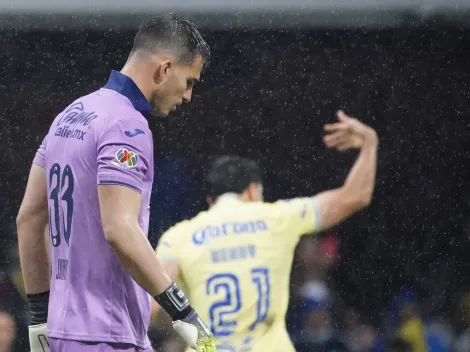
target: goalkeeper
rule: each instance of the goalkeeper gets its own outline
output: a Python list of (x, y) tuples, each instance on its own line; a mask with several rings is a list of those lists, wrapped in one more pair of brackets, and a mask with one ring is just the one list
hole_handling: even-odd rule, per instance
[[(55, 118), (33, 161), (24, 197), (18, 214), (17, 225), (21, 266), (32, 317), (30, 329), (30, 343), (32, 352), (92, 352), (124, 351), (131, 352), (152, 351), (147, 334), (150, 317), (150, 303), (155, 299), (172, 318), (174, 328), (192, 348), (204, 352), (216, 351), (211, 334), (191, 307), (184, 293), (171, 281), (156, 258), (147, 238), (149, 219), (148, 209), (153, 179), (153, 141), (148, 121), (154, 114), (165, 117), (182, 103), (190, 101), (194, 83), (199, 80), (202, 68), (209, 58), (209, 48), (193, 24), (175, 15), (168, 15), (149, 21), (137, 33), (130, 56), (121, 72), (113, 71), (104, 87), (73, 102)], [(44, 230), (50, 224), (50, 246), (44, 243)]]

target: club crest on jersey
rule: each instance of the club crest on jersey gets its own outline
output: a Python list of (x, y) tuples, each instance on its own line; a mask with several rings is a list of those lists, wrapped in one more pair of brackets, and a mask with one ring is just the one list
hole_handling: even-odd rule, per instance
[(112, 165), (127, 169), (134, 168), (138, 164), (139, 158), (138, 154), (132, 151), (130, 151), (126, 149), (119, 149), (116, 154), (116, 160), (112, 161)]

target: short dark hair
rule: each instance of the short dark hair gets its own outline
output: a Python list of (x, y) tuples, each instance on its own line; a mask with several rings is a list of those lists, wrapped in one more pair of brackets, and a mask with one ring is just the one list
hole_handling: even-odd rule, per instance
[(141, 50), (145, 50), (149, 52), (155, 52), (159, 50), (172, 50), (177, 52), (178, 63), (191, 64), (197, 56), (201, 56), (205, 67), (208, 63), (210, 58), (210, 48), (196, 27), (193, 23), (174, 13), (171, 13), (166, 15), (157, 17), (144, 23), (136, 35), (131, 53)]
[(236, 156), (222, 156), (224, 157), (219, 157), (212, 162), (210, 171), (206, 177), (207, 198), (215, 199), (226, 193), (236, 193), (241, 194), (248, 188), (250, 184), (262, 184), (262, 173), (258, 164), (254, 161), (247, 158)]

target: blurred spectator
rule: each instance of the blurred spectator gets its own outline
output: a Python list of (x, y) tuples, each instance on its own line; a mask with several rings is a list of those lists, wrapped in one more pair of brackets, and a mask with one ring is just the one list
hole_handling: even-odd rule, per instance
[(439, 344), (443, 350), (449, 350), (453, 344), (454, 338), (454, 331), (453, 327), (446, 317), (442, 315), (438, 315), (433, 317), (426, 325), (426, 329), (428, 334), (428, 341), (431, 352), (434, 352), (436, 349), (435, 345)]
[(320, 238), (305, 236), (299, 244), (299, 249), (298, 254), (300, 258), (301, 265), (301, 269), (303, 272), (303, 282), (316, 281), (327, 283), (330, 278), (331, 271), (339, 261), (339, 241), (336, 235), (327, 235)]
[(411, 344), (403, 339), (399, 337), (395, 337), (391, 339), (390, 340), (386, 348), (386, 352), (413, 352), (413, 348)]
[[(296, 255), (294, 259), (291, 280), (291, 294), (292, 298), (291, 305), (287, 315), (287, 323), (290, 334), (295, 337), (304, 325), (305, 305), (306, 299), (324, 304), (329, 304), (337, 309), (341, 307), (340, 303), (337, 296), (334, 291), (330, 289), (331, 279), (331, 272), (338, 260), (339, 242), (335, 236), (324, 236), (320, 237), (304, 236), (299, 243), (296, 250)], [(334, 316), (332, 316), (332, 324), (334, 325)], [(330, 313), (336, 313), (333, 309)]]
[(298, 352), (316, 351), (321, 352), (347, 352), (348, 350), (343, 342), (341, 342), (337, 335), (338, 331), (334, 329), (332, 322), (330, 310), (331, 300), (328, 289), (322, 284), (318, 282), (308, 284), (301, 290), (301, 295), (303, 299), (302, 306), (305, 318), (303, 329), (294, 338), (294, 344)]
[(0, 311), (0, 352), (13, 352), (13, 346), (16, 336), (16, 329), (14, 319), (10, 314), (4, 311)]
[(19, 352), (25, 351), (29, 345), (28, 336), (29, 311), (27, 306), (26, 297), (19, 259), (19, 256), (14, 227), (10, 226), (11, 231), (9, 235), (10, 241), (10, 245), (6, 257), (6, 264), (0, 274), (0, 309), (9, 312), (14, 319), (17, 329), (17, 338), (14, 345), (14, 351)]
[(416, 292), (403, 288), (394, 296), (387, 314), (384, 320), (385, 330), (383, 335), (376, 343), (372, 349), (373, 352), (381, 352), (386, 351), (389, 340), (398, 337), (402, 340), (410, 344), (412, 348), (412, 352), (428, 352), (425, 329), (424, 325), (419, 314), (417, 303), (418, 299)]
[(398, 313), (398, 323), (399, 325), (396, 333), (401, 339), (411, 344), (412, 348), (412, 352), (428, 352), (426, 337), (425, 328), (419, 312), (417, 295), (414, 291), (403, 289), (396, 295), (392, 305), (394, 308), (394, 313)]
[(177, 157), (167, 153), (158, 153), (155, 157), (155, 174), (150, 207), (151, 215), (149, 237), (150, 242), (155, 246), (160, 235), (170, 227), (176, 223), (196, 215), (201, 206), (205, 206), (203, 199), (194, 184), (188, 172), (188, 162), (183, 158)]
[(452, 346), (452, 352), (470, 352), (470, 293), (464, 293), (459, 297), (456, 305), (455, 306), (453, 319), (454, 323), (455, 331), (455, 338), (454, 342)]
[(344, 315), (345, 334), (344, 339), (346, 344), (348, 348), (351, 352), (365, 352), (370, 350), (374, 344), (376, 337), (376, 333), (374, 329), (369, 325), (365, 324), (362, 320), (358, 311), (354, 308), (350, 307), (345, 310)]
[(306, 319), (305, 327), (296, 337), (294, 343), (297, 352), (348, 352), (347, 348), (337, 337), (333, 328), (329, 311), (326, 307), (310, 307)]
[[(371, 351), (376, 352), (387, 351), (387, 345), (384, 341), (390, 338), (389, 342), (397, 340), (406, 342), (412, 348), (412, 352), (447, 352), (448, 350), (443, 338), (433, 329), (428, 328), (428, 326), (424, 324), (419, 307), (420, 302), (417, 293), (403, 287), (394, 298), (391, 305), (389, 315), (386, 321), (386, 333), (377, 342)], [(400, 345), (401, 341), (396, 343)]]

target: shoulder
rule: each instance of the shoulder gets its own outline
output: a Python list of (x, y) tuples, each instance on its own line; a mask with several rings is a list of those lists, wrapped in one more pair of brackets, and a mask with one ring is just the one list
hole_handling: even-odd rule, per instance
[(143, 139), (144, 143), (152, 141), (152, 135), (147, 120), (137, 111), (130, 109), (126, 109), (107, 116), (106, 121), (104, 120), (100, 137), (106, 136), (106, 137), (111, 135), (115, 137), (124, 138), (131, 144), (138, 143)]
[(266, 215), (270, 215), (270, 217), (276, 217), (283, 212), (283, 210), (289, 207), (289, 201), (279, 200), (278, 201), (270, 202), (261, 202), (251, 203), (250, 206), (253, 210), (253, 211), (258, 210), (259, 212), (263, 212)]
[(94, 102), (94, 103), (104, 116), (105, 117), (104, 126), (106, 128), (111, 128), (115, 126), (130, 124), (136, 124), (147, 130), (149, 129), (147, 119), (138, 111), (137, 111), (129, 100), (116, 92), (105, 88), (103, 88), (87, 96)]
[(193, 223), (194, 219), (190, 220), (184, 220), (172, 226), (164, 232), (163, 236), (162, 234), (162, 239), (164, 238), (169, 239), (173, 239), (185, 233), (190, 229), (193, 227)]
[(299, 198), (295, 198), (279, 200), (273, 203), (271, 203), (271, 206), (282, 211), (289, 210), (296, 211), (307, 206), (310, 206), (315, 204), (315, 202), (314, 198), (310, 197), (297, 197)]
[(173, 239), (178, 238), (183, 239), (183, 237), (191, 237), (194, 233), (199, 231), (203, 231), (205, 227), (210, 226), (212, 218), (209, 211), (202, 211), (191, 219), (181, 221), (168, 229), (163, 235), (162, 238), (164, 237), (169, 239)]
[(277, 222), (306, 219), (308, 222), (311, 215), (318, 217), (318, 207), (313, 199), (309, 197), (301, 197), (297, 198), (280, 200), (270, 203), (260, 203), (258, 212), (262, 213), (263, 217), (268, 220)]

